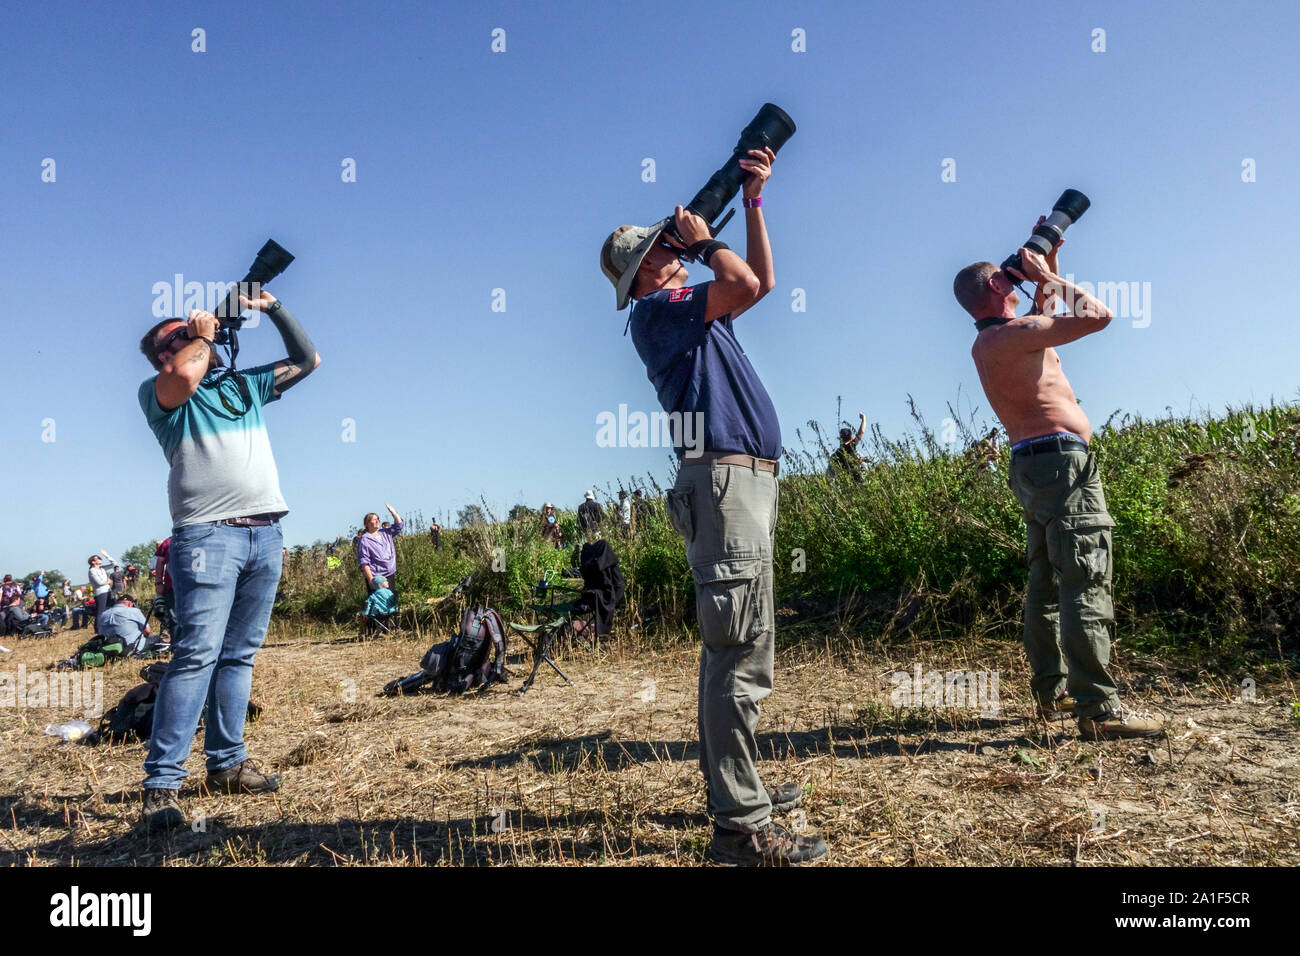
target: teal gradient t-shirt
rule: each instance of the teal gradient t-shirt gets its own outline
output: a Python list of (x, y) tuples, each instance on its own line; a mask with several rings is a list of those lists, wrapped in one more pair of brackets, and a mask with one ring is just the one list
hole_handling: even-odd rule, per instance
[(262, 413), (263, 405), (279, 398), (274, 392), (274, 365), (265, 365), (238, 372), (248, 385), (249, 409), (242, 416), (229, 410), (222, 401), (222, 393), (236, 410), (245, 402), (236, 383), (229, 377), (217, 385), (222, 369), (209, 371), (191, 398), (171, 412), (160, 408), (155, 391), (156, 376), (141, 383), (137, 397), (170, 466), (168, 485), (169, 504), (174, 527), (244, 516), (287, 513)]

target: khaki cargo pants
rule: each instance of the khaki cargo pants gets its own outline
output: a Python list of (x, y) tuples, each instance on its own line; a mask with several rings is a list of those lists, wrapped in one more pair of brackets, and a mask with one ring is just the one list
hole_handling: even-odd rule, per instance
[(770, 821), (771, 804), (757, 771), (758, 748), (755, 736), (761, 702), (772, 690), (774, 649), (773, 544), (779, 497), (777, 476), (747, 466), (716, 463), (692, 464), (686, 460), (666, 498), (670, 522), (686, 544), (688, 561), (693, 573), (702, 644), (698, 696), (700, 767), (708, 785), (710, 814), (720, 827), (752, 833)]
[(1022, 508), (1028, 534), (1028, 582), (1025, 605), (1024, 642), (1032, 673), (1032, 690), (1041, 699), (1051, 699), (1063, 688), (1075, 699), (1077, 715), (1092, 717), (1119, 706), (1114, 680), (1107, 670), (1114, 619), (1112, 592), (1113, 528), (1094, 457), (1085, 451), (1052, 448), (1029, 455), (1013, 455), (1009, 484)]

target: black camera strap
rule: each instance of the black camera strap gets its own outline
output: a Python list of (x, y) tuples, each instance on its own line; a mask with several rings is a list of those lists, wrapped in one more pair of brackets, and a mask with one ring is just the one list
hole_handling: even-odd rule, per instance
[[(229, 352), (229, 363), (212, 384), (222, 404), (228, 412), (240, 418), (249, 411), (252, 403), (250, 391), (244, 376), (237, 371), (236, 362), (239, 349), (237, 328), (232, 325), (227, 328), (227, 345)], [(222, 386), (227, 379), (234, 379), (243, 408), (238, 408), (231, 402)]]
[(985, 317), (976, 321), (975, 326), (979, 333), (986, 329), (991, 327), (1005, 325), (1013, 319), (1000, 317)]

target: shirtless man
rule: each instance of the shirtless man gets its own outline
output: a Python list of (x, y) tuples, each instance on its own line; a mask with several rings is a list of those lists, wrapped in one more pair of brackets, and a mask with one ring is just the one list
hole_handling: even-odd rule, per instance
[[(1021, 506), (1028, 533), (1028, 579), (1023, 636), (1040, 716), (1076, 715), (1081, 736), (1095, 740), (1152, 736), (1163, 732), (1164, 718), (1124, 708), (1107, 668), (1114, 620), (1112, 596), (1112, 519), (1108, 513), (1095, 459), (1088, 451), (1092, 428), (1063, 372), (1056, 348), (1107, 327), (1113, 315), (1101, 302), (1060, 277), (1055, 248), (1048, 258), (1022, 247), (1023, 274), (1009, 269), (1011, 277), (990, 262), (976, 262), (957, 273), (953, 291), (959, 303), (976, 321), (977, 337), (971, 350), (985, 394), (1013, 443), (1009, 485)], [(1018, 299), (1011, 278), (1037, 283), (1034, 311), (1017, 319)], [(1043, 315), (1045, 305), (1060, 294), (1071, 307), (1067, 314)]]

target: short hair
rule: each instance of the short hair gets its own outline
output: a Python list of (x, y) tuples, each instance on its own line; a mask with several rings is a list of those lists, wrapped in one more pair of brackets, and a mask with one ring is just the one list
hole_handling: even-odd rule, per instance
[(91, 555), (87, 560), (88, 565), (100, 557), (99, 555)]
[(953, 292), (958, 302), (965, 310), (973, 315), (984, 307), (989, 297), (988, 281), (1000, 270), (992, 262), (982, 261), (971, 264), (960, 271), (954, 279)]
[(157, 333), (168, 324), (175, 322), (186, 322), (184, 318), (173, 317), (162, 320), (155, 324), (140, 340), (140, 350), (156, 371), (162, 371), (162, 366), (157, 359), (155, 341)]
[(366, 522), (372, 515), (378, 520), (379, 517), (377, 513), (371, 512), (363, 516), (363, 527)]

